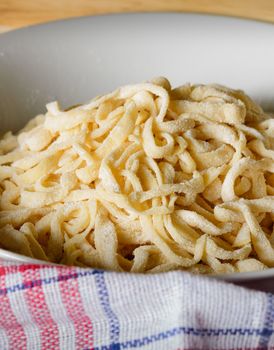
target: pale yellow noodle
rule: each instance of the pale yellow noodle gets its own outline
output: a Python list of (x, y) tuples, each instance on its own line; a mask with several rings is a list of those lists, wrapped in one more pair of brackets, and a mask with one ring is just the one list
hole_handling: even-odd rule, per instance
[(152, 273), (181, 269), (196, 273), (225, 273), (255, 271), (274, 266), (274, 120), (243, 92), (218, 85), (186, 85), (173, 89), (167, 79), (159, 77), (151, 82), (121, 87), (112, 93), (94, 99), (87, 104), (63, 112), (57, 102), (47, 104), (47, 113), (31, 120), (19, 134), (6, 133), (0, 141), (0, 247), (38, 259), (64, 264), (131, 272)]

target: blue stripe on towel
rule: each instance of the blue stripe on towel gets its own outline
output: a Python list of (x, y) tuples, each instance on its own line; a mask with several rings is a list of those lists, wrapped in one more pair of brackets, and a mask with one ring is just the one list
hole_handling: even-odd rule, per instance
[(103, 347), (102, 348), (102, 349), (109, 350), (120, 350), (119, 336), (120, 334), (120, 327), (119, 320), (117, 316), (112, 309), (110, 305), (109, 295), (105, 279), (105, 275), (106, 274), (103, 273), (95, 275), (95, 280), (98, 293), (100, 302), (103, 309), (108, 320), (110, 327), (110, 340), (111, 344), (109, 346)]
[[(202, 329), (190, 327), (178, 327), (152, 335), (137, 339), (134, 339), (119, 343), (114, 344), (114, 345), (118, 347), (112, 347), (113, 344), (102, 346), (103, 347), (96, 347), (92, 350), (108, 350), (140, 348), (156, 342), (168, 339), (182, 334), (187, 336), (202, 337), (212, 337), (225, 336), (229, 337), (233, 336), (237, 337), (244, 336), (242, 337), (250, 336), (254, 335), (260, 337), (264, 337), (266, 333), (269, 334), (269, 338), (274, 332), (272, 328), (253, 329), (247, 328), (227, 328), (212, 329), (204, 328)], [(263, 345), (259, 345), (256, 349), (260, 349), (264, 350), (268, 348)]]
[(31, 280), (27, 281), (21, 284), (17, 284), (10, 287), (0, 289), (0, 296), (5, 295), (16, 292), (37, 287), (41, 287), (42, 285), (49, 284), (57, 283), (61, 281), (68, 281), (72, 279), (76, 279), (82, 277), (90, 276), (104, 273), (100, 270), (96, 270), (92, 269), (93, 270), (88, 270), (79, 272), (75, 272), (61, 275), (55, 277), (43, 278), (45, 279)]
[(267, 294), (267, 307), (262, 331), (261, 338), (259, 342), (259, 347), (267, 349), (269, 344), (270, 338), (274, 331), (274, 295), (270, 294)]

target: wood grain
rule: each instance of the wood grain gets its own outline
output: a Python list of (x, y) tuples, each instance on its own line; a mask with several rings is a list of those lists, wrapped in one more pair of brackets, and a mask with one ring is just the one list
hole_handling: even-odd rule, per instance
[(29, 25), (44, 22), (60, 19), (88, 15), (124, 12), (138, 12), (167, 11), (209, 13), (236, 16), (274, 22), (274, 0), (0, 0), (0, 31)]

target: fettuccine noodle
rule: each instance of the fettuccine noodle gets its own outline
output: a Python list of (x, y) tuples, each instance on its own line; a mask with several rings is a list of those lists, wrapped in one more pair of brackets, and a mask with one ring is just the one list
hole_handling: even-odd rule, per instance
[(110, 94), (96, 98), (87, 104), (62, 111), (56, 101), (47, 105), (47, 113), (33, 119), (16, 136), (10, 132), (4, 135), (0, 142), (0, 247), (35, 258), (62, 264), (132, 272), (153, 273), (178, 269), (201, 273), (226, 273), (259, 270), (274, 266), (274, 119), (242, 92), (217, 85), (186, 85), (173, 89), (165, 78), (157, 78), (151, 82), (121, 87)]

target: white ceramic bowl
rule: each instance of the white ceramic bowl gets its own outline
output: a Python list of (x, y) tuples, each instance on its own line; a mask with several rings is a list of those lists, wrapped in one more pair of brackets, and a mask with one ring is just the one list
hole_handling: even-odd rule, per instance
[[(0, 131), (16, 130), (24, 125), (26, 121), (45, 110), (44, 106), (47, 102), (58, 99), (64, 107), (85, 101), (96, 95), (107, 92), (121, 85), (146, 80), (159, 75), (163, 75), (169, 78), (173, 85), (189, 82), (211, 83), (215, 82), (243, 89), (269, 110), (274, 110), (274, 81), (273, 77), (274, 61), (274, 25), (225, 17), (167, 13), (168, 14), (138, 14), (89, 17), (55, 22), (14, 31), (0, 35)], [(249, 284), (256, 287), (263, 285), (255, 280), (268, 279), (269, 284), (274, 276), (274, 268), (265, 271), (243, 274), (236, 274), (220, 277), (232, 281)], [(0, 249), (0, 258), (29, 263), (35, 260)]]

